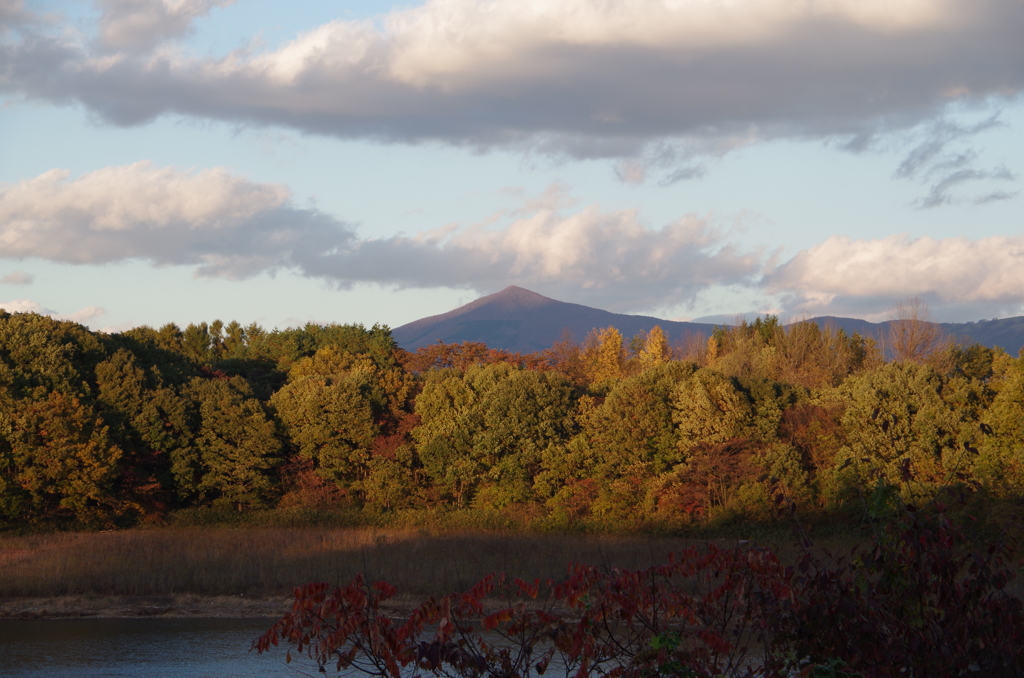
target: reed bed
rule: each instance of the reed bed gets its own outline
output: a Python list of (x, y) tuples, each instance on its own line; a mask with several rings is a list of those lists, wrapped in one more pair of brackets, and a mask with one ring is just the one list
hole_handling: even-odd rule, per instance
[(99, 595), (143, 596), (176, 594), (221, 595), (273, 595), (289, 591), (293, 586), (314, 581), (345, 583), (358, 572), (396, 584), (402, 593), (418, 596), (443, 593), (465, 588), (490, 572), (499, 571), (527, 579), (561, 579), (571, 561), (639, 569), (663, 561), (667, 554), (694, 543), (680, 538), (609, 536), (582, 534), (517, 534), (485, 533), (424, 534), (415, 530), (286, 528), (224, 528), (195, 527), (0, 537), (0, 598)]

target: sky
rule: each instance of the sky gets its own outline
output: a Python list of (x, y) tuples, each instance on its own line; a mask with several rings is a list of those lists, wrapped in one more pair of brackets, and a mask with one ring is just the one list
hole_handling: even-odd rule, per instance
[(429, 0), (423, 3), (356, 0), (0, 0), (0, 308), (49, 314), (105, 331), (223, 319), (283, 328), (311, 322), (401, 325), (515, 285), (564, 301), (669, 319), (725, 321), (742, 314), (773, 313), (786, 320), (825, 315), (886, 320), (898, 302), (919, 298), (938, 321), (955, 322), (1024, 315), (1024, 3), (1020, 0)]

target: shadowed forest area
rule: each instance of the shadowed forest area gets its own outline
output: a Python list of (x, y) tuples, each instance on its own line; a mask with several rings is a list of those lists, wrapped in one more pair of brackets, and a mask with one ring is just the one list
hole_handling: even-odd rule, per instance
[(997, 349), (951, 344), (910, 313), (883, 339), (849, 335), (808, 322), (782, 326), (774, 317), (716, 330), (712, 336), (667, 338), (657, 327), (650, 334), (624, 338), (613, 327), (595, 332), (578, 345), (570, 337), (541, 353), (522, 355), (471, 343), (431, 345), (412, 353), (401, 350), (383, 326), (334, 325), (270, 331), (237, 323), (139, 328), (116, 334), (95, 333), (77, 324), (28, 313), (0, 313), (0, 526), (12, 531), (210, 524), (421, 526), (684, 533), (732, 521), (855, 520), (877, 497), (894, 495), (913, 503), (926, 502), (942, 488), (960, 488), (996, 522), (1008, 517), (1024, 488), (1024, 362)]

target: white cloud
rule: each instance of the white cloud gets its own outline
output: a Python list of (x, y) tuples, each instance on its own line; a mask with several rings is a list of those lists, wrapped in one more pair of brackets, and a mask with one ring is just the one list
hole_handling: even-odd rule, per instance
[(67, 320), (83, 324), (87, 324), (93, 319), (106, 313), (104, 308), (96, 306), (89, 306), (70, 314), (60, 314), (53, 310), (45, 308), (38, 303), (28, 299), (16, 299), (8, 302), (0, 302), (0, 308), (11, 313), (35, 313), (49, 316), (57, 320)]
[[(161, 265), (192, 265), (198, 275), (234, 279), (286, 269), (345, 288), (363, 283), (412, 288), (458, 288), (487, 292), (514, 283), (557, 298), (623, 311), (650, 311), (694, 304), (713, 290), (772, 296), (787, 310), (783, 315), (820, 314), (871, 316), (899, 299), (917, 296), (927, 300), (938, 315), (958, 313), (973, 317), (1011, 312), (1024, 303), (1024, 236), (937, 239), (896, 236), (874, 240), (831, 237), (778, 265), (766, 264), (767, 252), (737, 245), (735, 233), (720, 219), (690, 214), (658, 228), (645, 223), (635, 211), (603, 211), (593, 206), (579, 206), (563, 187), (553, 186), (539, 196), (522, 196), (522, 206), (473, 225), (452, 225), (384, 238), (360, 238), (352, 227), (320, 211), (296, 208), (287, 187), (249, 181), (221, 169), (183, 171), (144, 163), (101, 169), (74, 179), (59, 169), (0, 189), (0, 258), (35, 257), (60, 263), (93, 264), (138, 259)], [(87, 308), (70, 318), (91, 317)]]
[(646, 309), (685, 302), (710, 285), (742, 283), (759, 273), (760, 253), (741, 251), (708, 219), (690, 215), (658, 229), (644, 225), (633, 211), (604, 213), (591, 206), (567, 215), (543, 206), (499, 229), (475, 227), (357, 242), (351, 249), (304, 262), (303, 271), (348, 285), (362, 280), (411, 287), (449, 286), (492, 291), (508, 284), (518, 284), (551, 296), (613, 308)]
[[(871, 136), (882, 130), (907, 129), (941, 114), (950, 104), (1018, 96), (1024, 83), (1024, 5), (1014, 0), (659, 0), (431, 0), (423, 5), (394, 11), (379, 23), (335, 21), (319, 27), (274, 50), (242, 49), (225, 56), (196, 57), (163, 48), (147, 54), (99, 53), (62, 35), (11, 42), (0, 54), (0, 87), (61, 103), (78, 101), (116, 124), (135, 124), (169, 113), (294, 128), (307, 132), (399, 142), (431, 140), (480, 146), (513, 145), (583, 157), (644, 157), (647, 147), (671, 140), (689, 154), (730, 148), (736, 139), (754, 140), (780, 137)], [(100, 30), (107, 44), (127, 44), (131, 21), (157, 22), (141, 33), (158, 37), (182, 32), (181, 22), (209, 10), (213, 0), (187, 0), (173, 5), (155, 0), (108, 0)]]
[(5, 275), (0, 279), (0, 283), (4, 284), (19, 285), (30, 285), (34, 280), (34, 276), (24, 271), (13, 271), (10, 273)]
[(537, 198), (526, 198), (522, 208), (487, 221), (504, 225), (451, 226), (388, 238), (360, 239), (349, 226), (322, 212), (294, 208), (287, 188), (244, 180), (223, 170), (184, 171), (141, 163), (103, 169), (72, 179), (66, 171), (54, 170), (0, 190), (0, 256), (7, 258), (35, 257), (62, 263), (97, 264), (138, 258), (159, 265), (193, 265), (199, 275), (238, 278), (286, 268), (345, 287), (366, 282), (405, 287), (458, 287), (486, 292), (513, 282), (552, 294), (613, 306), (650, 307), (685, 301), (710, 285), (740, 283), (759, 273), (760, 253), (741, 251), (710, 219), (689, 215), (659, 229), (646, 226), (632, 210), (606, 213), (590, 206), (562, 213), (575, 202), (556, 185)]
[(765, 277), (765, 286), (769, 291), (787, 295), (789, 308), (814, 314), (845, 310), (864, 317), (867, 307), (876, 311), (890, 307), (897, 300), (918, 297), (928, 300), (936, 312), (958, 313), (958, 309), (971, 307), (973, 317), (1003, 309), (1019, 309), (1024, 302), (1024, 236), (1000, 236), (973, 240), (961, 237), (941, 239), (923, 237), (914, 239), (898, 235), (880, 239), (854, 239), (836, 236), (801, 252)]
[(11, 313), (25, 313), (30, 312), (45, 315), (51, 315), (57, 313), (50, 309), (46, 309), (36, 302), (26, 299), (16, 299), (6, 302), (0, 302), (0, 308)]
[(139, 258), (160, 265), (197, 265), (198, 274), (238, 278), (289, 264), (290, 258), (303, 250), (320, 251), (344, 245), (355, 236), (344, 225), (318, 212), (291, 207), (289, 190), (283, 186), (251, 182), (235, 176), (222, 169), (183, 171), (172, 168), (156, 168), (147, 162), (101, 169), (71, 180), (66, 170), (53, 170), (16, 184), (0, 187), (0, 252), (4, 258), (37, 257), (57, 262), (91, 264)]
[(80, 310), (70, 314), (54, 316), (58, 319), (63, 320), (68, 320), (83, 324), (87, 324), (93, 319), (106, 313), (105, 309), (101, 307), (90, 305)]
[(212, 8), (231, 5), (235, 0), (96, 0), (101, 12), (98, 27), (99, 42), (108, 49), (135, 50), (150, 48), (164, 41), (182, 36), (188, 32), (194, 20), (208, 14)]

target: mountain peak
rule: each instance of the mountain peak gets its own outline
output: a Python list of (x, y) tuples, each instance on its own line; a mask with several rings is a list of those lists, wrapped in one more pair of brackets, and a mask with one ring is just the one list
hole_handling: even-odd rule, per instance
[(675, 329), (678, 337), (688, 330), (709, 333), (714, 326), (670, 322), (642, 316), (627, 316), (556, 300), (517, 286), (511, 285), (496, 293), (485, 296), (446, 313), (421, 319), (394, 329), (392, 335), (400, 345), (409, 350), (438, 341), (457, 343), (464, 341), (481, 341), (491, 347), (526, 352), (547, 349), (567, 331), (581, 340), (593, 329), (614, 325), (629, 337), (659, 324), (667, 331)]
[(535, 307), (557, 302), (554, 300), (529, 290), (514, 285), (510, 285), (499, 292), (481, 298), (471, 303), (486, 302), (480, 305), (499, 303), (504, 305), (513, 304), (518, 307), (525, 308)]

